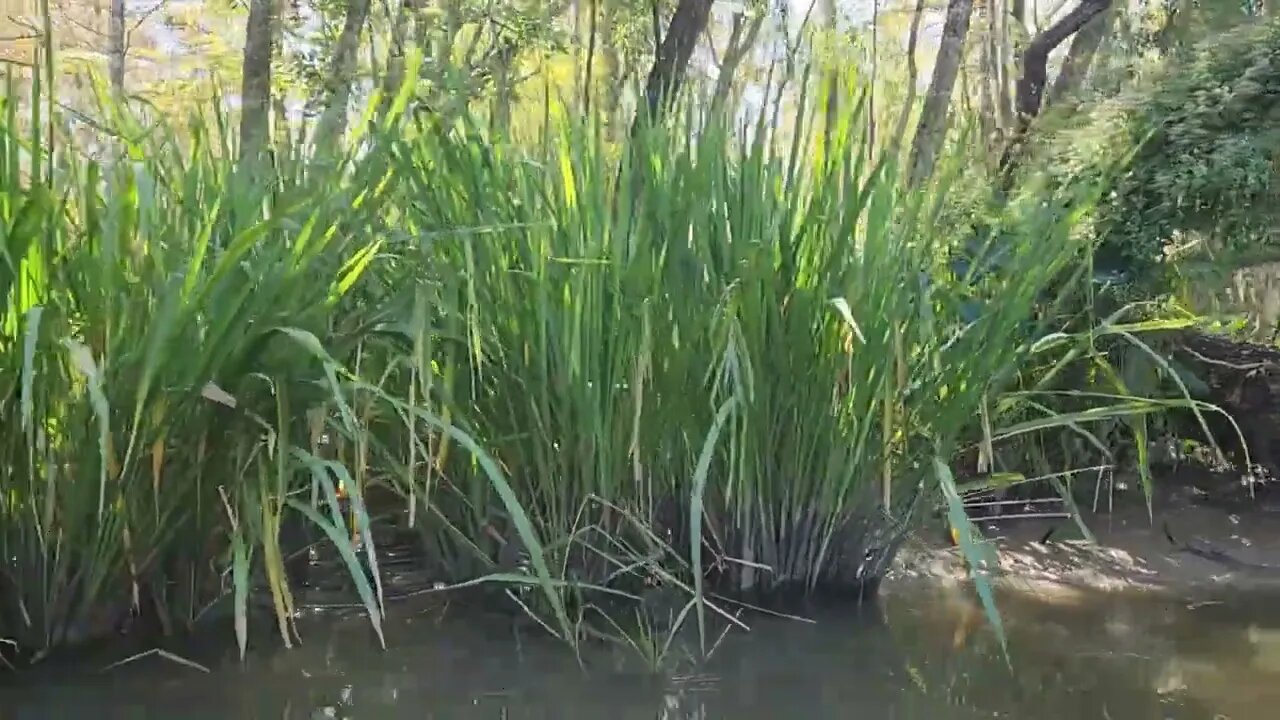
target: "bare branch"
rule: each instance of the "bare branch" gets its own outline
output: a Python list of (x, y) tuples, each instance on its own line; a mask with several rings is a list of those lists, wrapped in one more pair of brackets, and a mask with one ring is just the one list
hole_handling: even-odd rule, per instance
[(1098, 15), (1111, 6), (1112, 0), (1082, 0), (1073, 10), (1030, 42), (1023, 53), (1023, 73), (1018, 82), (1016, 93), (1016, 108), (1020, 121), (1024, 123), (1038, 114), (1041, 108), (1043, 92), (1047, 79), (1047, 63), (1049, 54)]
[(94, 27), (92, 27), (70, 16), (64, 16), (64, 20), (70, 24), (75, 26), (89, 33), (100, 36), (107, 35), (104, 32)]
[(137, 30), (151, 17), (157, 12), (167, 5), (168, 0), (159, 0), (154, 6), (142, 12), (139, 16), (137, 20), (128, 31), (128, 35)]

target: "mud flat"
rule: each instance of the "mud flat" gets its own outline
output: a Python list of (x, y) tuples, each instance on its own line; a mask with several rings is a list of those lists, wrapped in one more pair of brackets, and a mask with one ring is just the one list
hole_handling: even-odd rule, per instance
[[(1088, 540), (1072, 520), (1038, 518), (977, 523), (998, 551), (998, 566), (990, 575), (999, 585), (1067, 589), (1120, 590), (1146, 590), (1199, 597), (1222, 589), (1280, 591), (1280, 483), (1273, 482), (1250, 492), (1235, 488), (1223, 493), (1223, 477), (1189, 471), (1175, 475), (1157, 486), (1150, 516), (1141, 494), (1131, 490), (1098, 504), (1111, 507), (1081, 507), (1081, 519), (1093, 537)], [(925, 578), (959, 582), (966, 579), (969, 571), (958, 549), (947, 543), (945, 529), (938, 521), (919, 532), (905, 545), (886, 581), (887, 585)]]

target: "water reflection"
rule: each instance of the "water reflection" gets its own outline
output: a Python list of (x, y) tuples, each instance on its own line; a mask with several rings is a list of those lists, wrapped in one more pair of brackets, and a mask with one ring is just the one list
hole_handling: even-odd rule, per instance
[(1275, 599), (1250, 595), (1193, 603), (1142, 595), (1106, 595), (1027, 589), (1002, 595), (1010, 663), (965, 589), (920, 584), (895, 587), (879, 604), (860, 609), (812, 608), (813, 624), (757, 617), (751, 633), (730, 634), (707, 665), (681, 665), (656, 678), (622, 651), (599, 647), (587, 654), (585, 671), (563, 648), (502, 620), (463, 623), (457, 613), (443, 623), (432, 609), (403, 609), (391, 627), (392, 651), (377, 651), (360, 618), (312, 620), (305, 647), (290, 652), (256, 649), (243, 666), (225, 645), (190, 648), (191, 657), (214, 669), (206, 675), (153, 658), (107, 674), (76, 673), (1, 691), (0, 717), (379, 719), (418, 718), (583, 718), (685, 720), (720, 718), (1018, 718), (1045, 720), (1092, 718), (1229, 718), (1243, 720), (1272, 718), (1280, 697), (1280, 620)]

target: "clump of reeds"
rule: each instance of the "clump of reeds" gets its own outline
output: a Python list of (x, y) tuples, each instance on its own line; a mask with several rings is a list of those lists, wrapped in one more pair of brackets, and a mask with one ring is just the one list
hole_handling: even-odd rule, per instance
[(32, 92), (36, 118), (24, 132), (8, 95), (0, 120), (0, 521), (0, 634), (36, 650), (108, 632), (135, 616), (146, 616), (169, 631), (195, 619), (212, 599), (233, 591), (236, 629), (244, 645), (251, 565), (267, 580), (282, 635), (289, 638), (293, 606), (278, 537), (283, 517), (300, 512), (337, 543), (378, 626), (377, 595), (357, 566), (377, 564), (375, 556), (356, 557), (334, 492), (350, 471), (319, 456), (317, 439), (325, 422), (356, 428), (345, 375), (379, 309), (352, 298), (390, 232), (381, 216), (392, 189), (379, 151), (332, 157), (304, 171), (239, 167), (221, 110), (192, 120), (184, 137), (166, 134), (164, 126), (141, 128), (120, 112), (106, 165), (88, 160), (40, 118), (39, 85)]
[[(720, 118), (696, 118), (637, 133), (619, 156), (590, 124), (561, 117), (539, 151), (494, 145), (468, 126), (425, 129), (407, 142), (396, 171), (412, 198), (401, 221), (420, 242), (400, 255), (420, 307), (432, 307), (431, 352), (453, 409), (502, 468), (555, 574), (590, 590), (623, 588), (639, 568), (684, 591), (680, 619), (696, 617), (706, 646), (706, 613), (730, 617), (717, 593), (740, 596), (790, 590), (872, 591), (890, 563), (918, 496), (943, 489), (957, 524), (966, 522), (946, 462), (962, 442), (1032, 427), (1003, 428), (986, 408), (1016, 383), (1023, 363), (1042, 362), (1040, 338), (1056, 331), (1058, 304), (1078, 291), (1091, 243), (1072, 229), (1100, 188), (1080, 185), (1064, 196), (1020, 195), (978, 235), (936, 223), (950, 174), (925, 188), (907, 187), (893, 163), (873, 155), (859, 105), (830, 127), (813, 127), (804, 106), (787, 137), (762, 118), (749, 134), (734, 133)], [(487, 482), (465, 467), (453, 466), (450, 483), (464, 523), (483, 523), (483, 507), (497, 503)], [(674, 574), (654, 567), (673, 552), (688, 559)], [(632, 518), (639, 518), (655, 537), (636, 540)], [(983, 553), (971, 534), (962, 543), (977, 563)]]
[[(56, 144), (39, 123), (23, 137), (10, 104), (0, 132), (0, 634), (32, 648), (54, 646), (93, 626), (139, 612), (170, 628), (192, 621), (210, 601), (229, 594), (242, 649), (254, 574), (265, 577), (279, 633), (292, 638), (294, 602), (280, 540), (282, 524), (302, 521), (337, 548), (378, 636), (384, 602), (376, 537), (352, 538), (370, 520), (364, 499), (379, 486), (398, 493), (444, 581), (500, 584), (551, 632), (570, 642), (639, 624), (668, 631), (693, 620), (706, 649), (710, 616), (741, 624), (730, 605), (760, 591), (874, 590), (920, 497), (941, 490), (959, 524), (963, 515), (946, 460), (980, 428), (991, 399), (1010, 387), (1090, 248), (1071, 225), (1098, 189), (1013, 203), (980, 238), (935, 223), (949, 174), (925, 188), (907, 187), (893, 163), (873, 155), (859, 105), (828, 127), (814, 127), (805, 104), (786, 136), (762, 117), (750, 133), (735, 133), (719, 118), (694, 117), (639, 131), (624, 148), (610, 146), (592, 123), (556, 117), (541, 143), (525, 147), (494, 142), (465, 122), (451, 128), (405, 115), (407, 89), (384, 115), (369, 114), (348, 154), (280, 148), (274, 168), (237, 166), (234, 142), (218, 112), (190, 121), (184, 138), (122, 123), (105, 169)], [(971, 265), (958, 275), (951, 260), (963, 249)]]

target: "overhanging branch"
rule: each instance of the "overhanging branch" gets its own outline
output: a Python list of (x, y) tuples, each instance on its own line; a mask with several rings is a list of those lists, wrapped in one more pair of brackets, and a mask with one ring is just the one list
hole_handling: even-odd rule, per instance
[(1082, 0), (1072, 11), (1030, 41), (1023, 53), (1023, 71), (1016, 87), (1015, 106), (1021, 125), (1038, 115), (1042, 105), (1044, 91), (1047, 81), (1047, 63), (1050, 53), (1098, 15), (1110, 7), (1113, 0)]

